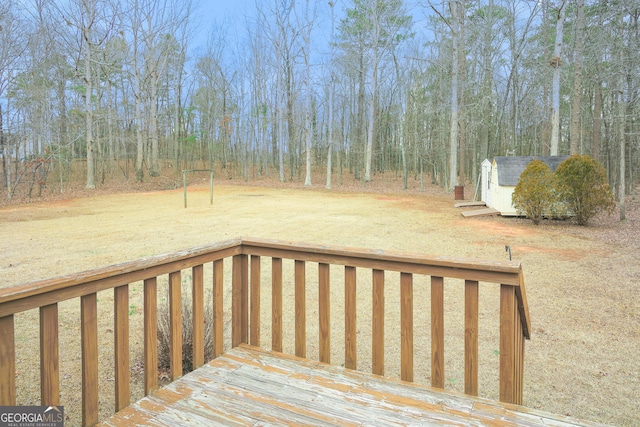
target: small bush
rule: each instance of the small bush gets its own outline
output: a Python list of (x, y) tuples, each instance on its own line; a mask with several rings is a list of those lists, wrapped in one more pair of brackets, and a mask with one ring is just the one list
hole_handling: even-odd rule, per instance
[[(182, 367), (183, 373), (187, 373), (193, 370), (193, 320), (192, 301), (190, 296), (185, 298), (183, 294), (182, 303)], [(170, 372), (170, 314), (168, 302), (165, 302), (158, 307), (158, 369), (163, 372)], [(204, 340), (205, 362), (213, 359), (213, 321), (212, 304), (208, 301), (205, 302), (204, 323)]]
[(607, 212), (612, 213), (615, 207), (614, 197), (608, 184), (604, 167), (590, 156), (574, 155), (561, 163), (555, 172), (556, 180), (556, 190), (559, 196), (564, 202), (569, 210), (574, 214), (576, 221), (579, 225), (586, 225), (588, 221), (600, 212)]
[(555, 197), (553, 181), (553, 175), (549, 167), (542, 160), (534, 160), (530, 162), (522, 173), (512, 196), (512, 204), (519, 212), (526, 215), (526, 217), (532, 220), (534, 224), (538, 225), (544, 215), (552, 212), (555, 205)]

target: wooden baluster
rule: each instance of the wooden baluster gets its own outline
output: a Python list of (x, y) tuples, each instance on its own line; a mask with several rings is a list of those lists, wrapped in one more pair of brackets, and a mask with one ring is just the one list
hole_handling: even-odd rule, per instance
[(213, 262), (213, 321), (213, 353), (214, 359), (224, 352), (224, 328), (223, 295), (224, 267), (224, 260), (217, 260)]
[(170, 375), (172, 382), (182, 375), (182, 308), (181, 285), (181, 272), (177, 271), (169, 274), (169, 301), (170, 323)]
[(232, 347), (236, 347), (241, 343), (248, 343), (248, 259), (247, 255), (242, 254), (233, 256), (232, 285)]
[(98, 334), (97, 311), (97, 294), (93, 293), (81, 297), (81, 349), (82, 355), (82, 426), (90, 426), (98, 423), (98, 385)]
[(282, 258), (272, 258), (272, 351), (282, 352)]
[(253, 346), (260, 347), (260, 334), (261, 330), (260, 317), (260, 298), (261, 276), (261, 261), (260, 256), (255, 256), (251, 256), (251, 268), (250, 299), (250, 344)]
[(372, 279), (372, 298), (373, 302), (372, 325), (372, 373), (378, 375), (384, 375), (384, 290), (384, 270), (373, 270)]
[(319, 361), (325, 363), (330, 363), (331, 356), (330, 341), (330, 264), (320, 263), (319, 266), (319, 288), (318, 292), (319, 306)]
[(191, 368), (196, 369), (204, 364), (204, 276), (203, 278), (204, 269), (203, 265), (192, 266), (192, 320), (193, 324), (192, 329), (193, 338), (192, 349), (193, 360)]
[(500, 402), (515, 403), (517, 399), (515, 397), (515, 377), (516, 343), (515, 339), (517, 306), (516, 307), (515, 289), (513, 286), (501, 285), (500, 292)]
[(10, 315), (0, 318), (0, 406), (16, 406), (15, 363), (16, 365), (15, 349), (14, 315)]
[(356, 316), (357, 312), (356, 301), (356, 267), (345, 266), (345, 367), (349, 369), (356, 369), (357, 363), (357, 335)]
[(299, 357), (306, 357), (306, 281), (305, 262), (297, 260), (295, 262), (295, 355)]
[(125, 285), (114, 288), (114, 354), (115, 360), (114, 364), (115, 376), (115, 411), (117, 412), (129, 405), (130, 401), (129, 337), (129, 289), (128, 285)]
[(431, 368), (432, 386), (438, 388), (444, 388), (444, 281), (443, 277), (431, 276), (431, 345), (432, 349)]
[(158, 363), (157, 340), (157, 281), (156, 277), (144, 280), (144, 392), (146, 396), (158, 388)]
[(465, 375), (465, 393), (474, 396), (478, 396), (478, 307), (479, 293), (478, 282), (467, 280), (465, 283), (465, 353), (464, 357)]
[(58, 311), (58, 305), (56, 303), (40, 307), (40, 355), (41, 365), (40, 369), (41, 385), (41, 405), (54, 406), (58, 406), (60, 401), (59, 380), (59, 354)]
[(405, 381), (409, 381), (413, 382), (413, 352), (414, 348), (413, 337), (413, 275), (408, 273), (401, 273), (400, 278), (400, 290), (401, 294), (400, 298), (401, 322), (401, 379)]

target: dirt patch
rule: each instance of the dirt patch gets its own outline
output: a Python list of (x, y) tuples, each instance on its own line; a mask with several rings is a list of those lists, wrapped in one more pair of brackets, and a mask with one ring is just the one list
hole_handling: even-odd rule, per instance
[[(452, 197), (433, 187), (398, 192), (399, 184), (379, 178), (383, 184), (324, 190), (320, 184), (308, 189), (296, 184), (248, 186), (228, 184), (214, 186), (214, 203), (210, 206), (208, 187), (189, 188), (189, 208), (183, 209), (182, 189), (131, 194), (111, 194), (0, 208), (1, 254), (0, 273), (6, 286), (193, 247), (240, 236), (251, 236), (336, 245), (398, 250), (443, 256), (498, 260), (509, 259), (504, 246), (510, 246), (514, 260), (522, 260), (534, 332), (526, 350), (524, 403), (531, 407), (617, 425), (635, 425), (638, 419), (637, 398), (640, 394), (640, 302), (637, 296), (640, 277), (638, 232), (640, 215), (637, 202), (627, 202), (627, 222), (620, 223), (615, 217), (600, 219), (588, 228), (548, 221), (537, 227), (522, 219), (494, 218), (462, 219)], [(72, 417), (68, 425), (78, 425), (79, 320), (77, 300), (60, 306), (62, 396)], [(17, 316), (19, 403), (39, 404), (39, 379), (32, 366), (37, 366), (37, 313), (29, 312)], [(490, 323), (481, 333), (481, 368), (481, 394), (497, 399), (496, 313), (498, 301), (495, 291), (484, 287), (481, 292), (481, 318)], [(459, 290), (453, 284), (445, 297), (452, 308), (445, 325), (453, 336), (446, 343), (447, 388), (460, 390), (465, 380), (460, 373), (464, 332), (460, 317)], [(101, 357), (108, 361), (113, 344), (112, 293), (99, 294)], [(131, 298), (132, 365), (139, 359), (142, 345), (139, 329), (142, 313), (140, 302)], [(416, 352), (429, 354), (428, 313), (419, 304), (414, 315), (415, 324), (425, 326), (416, 332)], [(396, 359), (399, 336), (396, 319), (388, 318), (388, 373), (398, 375)], [(113, 374), (107, 363), (100, 372), (101, 405), (113, 400)], [(429, 383), (429, 356), (416, 358), (416, 382)], [(358, 368), (366, 370), (369, 363), (366, 334), (370, 326), (364, 322), (358, 332), (363, 341)], [(415, 281), (416, 299), (428, 301), (428, 288)], [(133, 399), (140, 398), (140, 373), (134, 372)], [(364, 313), (369, 295), (364, 273), (361, 298)], [(308, 354), (315, 355), (317, 344), (310, 331)], [(389, 308), (397, 303), (398, 298), (393, 292), (388, 297)], [(311, 325), (318, 311), (310, 306), (308, 314)], [(140, 293), (141, 284), (131, 284), (131, 294)], [(331, 308), (339, 311), (339, 297)], [(340, 327), (333, 335), (339, 342)], [(331, 359), (340, 364), (340, 354)], [(313, 283), (312, 272), (307, 283)]]

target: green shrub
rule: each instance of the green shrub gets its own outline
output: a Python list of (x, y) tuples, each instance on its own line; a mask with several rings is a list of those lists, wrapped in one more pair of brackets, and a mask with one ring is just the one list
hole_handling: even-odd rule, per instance
[(512, 204), (521, 214), (525, 214), (527, 218), (531, 219), (534, 224), (538, 225), (544, 215), (552, 212), (555, 202), (553, 179), (553, 175), (547, 165), (542, 160), (534, 160), (530, 162), (522, 173), (512, 196)]
[(612, 213), (615, 207), (614, 197), (608, 184), (604, 167), (590, 156), (574, 155), (561, 163), (555, 172), (556, 180), (556, 191), (567, 207), (575, 217), (576, 222), (580, 225), (586, 225), (588, 221), (600, 212), (607, 212)]

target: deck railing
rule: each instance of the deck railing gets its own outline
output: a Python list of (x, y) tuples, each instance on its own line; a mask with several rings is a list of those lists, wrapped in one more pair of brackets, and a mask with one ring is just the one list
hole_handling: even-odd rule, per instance
[(358, 351), (357, 344), (356, 315), (360, 315), (356, 295), (356, 270), (362, 268), (372, 270), (371, 355), (372, 373), (385, 375), (385, 271), (400, 272), (400, 375), (402, 380), (413, 381), (414, 354), (413, 295), (414, 275), (430, 276), (431, 298), (431, 386), (444, 388), (444, 297), (445, 279), (462, 279), (464, 283), (464, 391), (471, 395), (478, 395), (478, 298), (480, 281), (500, 285), (499, 395), (502, 402), (521, 404), (523, 391), (524, 340), (529, 338), (531, 328), (521, 265), (515, 262), (488, 262), (442, 258), (427, 258), (413, 254), (243, 238), (167, 255), (148, 258), (68, 276), (0, 289), (0, 405), (16, 405), (16, 361), (14, 315), (30, 309), (40, 309), (40, 369), (42, 406), (65, 404), (60, 402), (58, 308), (60, 302), (75, 298), (80, 299), (82, 371), (82, 424), (92, 425), (98, 422), (98, 325), (97, 292), (111, 289), (114, 293), (114, 345), (115, 411), (130, 405), (129, 283), (144, 282), (144, 395), (158, 388), (157, 322), (158, 318), (158, 277), (168, 274), (168, 293), (170, 320), (170, 380), (182, 376), (182, 271), (191, 268), (193, 313), (193, 367), (204, 364), (204, 268), (212, 263), (213, 357), (223, 353), (224, 321), (223, 302), (224, 260), (231, 257), (231, 346), (246, 343), (257, 346), (261, 343), (260, 294), (268, 279), (260, 276), (263, 258), (271, 259), (271, 346), (274, 351), (283, 351), (283, 259), (294, 260), (295, 356), (306, 357), (307, 337), (306, 262), (318, 263), (318, 357), (321, 362), (331, 363), (331, 303), (342, 296), (330, 295), (330, 266), (344, 266), (344, 366), (355, 370)]

